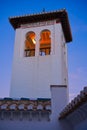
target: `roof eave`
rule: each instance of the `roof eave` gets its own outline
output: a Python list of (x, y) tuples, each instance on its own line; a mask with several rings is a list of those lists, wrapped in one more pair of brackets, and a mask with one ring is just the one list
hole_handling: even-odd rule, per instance
[(48, 20), (59, 19), (60, 19), (63, 29), (64, 34), (65, 36), (66, 42), (71, 42), (72, 40), (72, 36), (69, 22), (68, 17), (68, 15), (65, 9), (61, 10), (52, 12), (43, 12), (38, 14), (28, 15), (15, 17), (11, 17), (10, 16), (9, 21), (13, 27), (15, 29), (19, 28), (21, 24), (33, 23), (36, 22), (40, 21), (40, 22)]

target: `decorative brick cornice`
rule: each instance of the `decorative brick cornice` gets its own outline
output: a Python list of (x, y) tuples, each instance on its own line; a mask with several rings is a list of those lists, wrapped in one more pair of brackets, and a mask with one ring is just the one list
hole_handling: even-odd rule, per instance
[(0, 111), (3, 110), (7, 110), (5, 111), (12, 110), (16, 110), (14, 111), (19, 110), (31, 110), (31, 109), (35, 111), (39, 109), (39, 110), (48, 111), (48, 110), (51, 111), (51, 101), (52, 100), (48, 99), (43, 98), (45, 99), (39, 98), (36, 100), (34, 100), (26, 98), (17, 99), (7, 98), (3, 98), (5, 99), (0, 99)]

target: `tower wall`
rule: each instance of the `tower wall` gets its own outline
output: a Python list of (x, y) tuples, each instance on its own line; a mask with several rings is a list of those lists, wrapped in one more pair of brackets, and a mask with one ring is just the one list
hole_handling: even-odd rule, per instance
[[(19, 97), (40, 98), (50, 98), (51, 96), (50, 89), (50, 85), (67, 85), (68, 87), (67, 78), (67, 61), (66, 59), (67, 55), (66, 51), (67, 51), (66, 47), (65, 40), (62, 28), (61, 23), (55, 23), (55, 20), (53, 25), (47, 25), (35, 27), (26, 28), (28, 27), (22, 28), (20, 28), (16, 29), (15, 44), (14, 51), (14, 55), (12, 72), (12, 76), (10, 93), (10, 97)], [(46, 29), (50, 30), (51, 34), (51, 53), (50, 55), (42, 56), (39, 55), (39, 48), (40, 32), (45, 29)], [(24, 50), (25, 36), (27, 32), (28, 32), (31, 31), (35, 32), (36, 36), (36, 49), (35, 56), (33, 57), (24, 57)]]

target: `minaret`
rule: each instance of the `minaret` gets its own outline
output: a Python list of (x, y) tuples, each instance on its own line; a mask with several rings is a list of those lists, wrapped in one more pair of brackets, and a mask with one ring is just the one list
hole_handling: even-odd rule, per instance
[(12, 77), (11, 82), (10, 97), (14, 97), (18, 98), (22, 97), (31, 98), (49, 98), (51, 97), (50, 86), (54, 85), (65, 86), (66, 86), (66, 97), (68, 97), (68, 76), (67, 55), (67, 43), (73, 40), (72, 39), (69, 23), (68, 18), (68, 16), (66, 10), (62, 10), (51, 12), (43, 12), (39, 14), (28, 15), (16, 17), (13, 17), (9, 18), (9, 20), (15, 30), (15, 36), (14, 55), (13, 60)]

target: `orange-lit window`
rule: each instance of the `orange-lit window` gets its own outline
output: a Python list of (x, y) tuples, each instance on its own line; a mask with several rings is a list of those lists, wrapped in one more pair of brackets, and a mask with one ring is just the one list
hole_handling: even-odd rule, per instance
[(40, 42), (39, 55), (43, 56), (46, 55), (50, 55), (51, 49), (51, 37), (50, 39), (51, 32), (50, 31), (46, 29), (47, 30), (43, 30), (40, 35)]
[(31, 31), (32, 32), (28, 32), (26, 35), (25, 46), (25, 57), (28, 57), (35, 56), (35, 47), (36, 43), (35, 38), (35, 33)]

